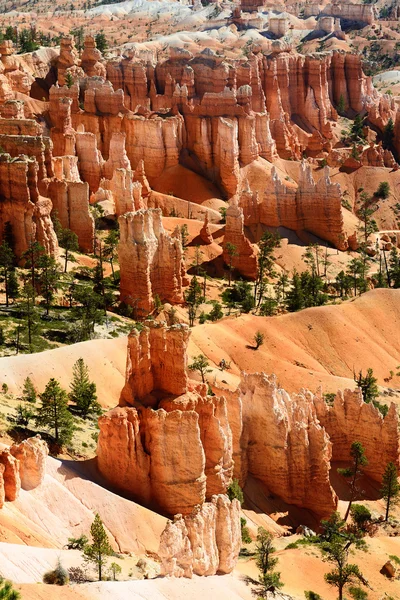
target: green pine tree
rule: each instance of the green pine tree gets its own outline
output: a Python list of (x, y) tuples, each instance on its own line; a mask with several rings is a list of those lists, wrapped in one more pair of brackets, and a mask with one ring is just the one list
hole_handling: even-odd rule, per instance
[(106, 557), (112, 555), (113, 551), (109, 541), (100, 516), (96, 513), (94, 522), (92, 523), (90, 531), (92, 539), (92, 544), (88, 544), (84, 547), (83, 554), (86, 561), (94, 564), (98, 570), (98, 578), (100, 582), (102, 579), (102, 570), (106, 563)]
[(70, 442), (75, 429), (74, 420), (68, 409), (68, 396), (66, 391), (62, 389), (58, 381), (53, 378), (51, 378), (46, 386), (45, 391), (39, 395), (41, 401), (41, 405), (37, 412), (36, 419), (37, 426), (44, 427), (53, 431), (56, 443), (65, 444)]
[(399, 502), (400, 498), (400, 485), (398, 481), (398, 471), (396, 466), (393, 462), (389, 462), (386, 466), (385, 471), (383, 475), (381, 492), (383, 497), (386, 501), (386, 508), (385, 521), (389, 519), (390, 510), (393, 506)]
[(82, 417), (85, 418), (90, 414), (99, 414), (101, 411), (101, 407), (97, 401), (96, 388), (96, 383), (90, 382), (88, 368), (83, 359), (79, 358), (73, 366), (73, 379), (70, 386), (70, 392), (69, 396), (71, 401), (76, 405)]
[(37, 395), (36, 390), (32, 381), (29, 376), (24, 380), (22, 399), (27, 402), (35, 403), (36, 401)]

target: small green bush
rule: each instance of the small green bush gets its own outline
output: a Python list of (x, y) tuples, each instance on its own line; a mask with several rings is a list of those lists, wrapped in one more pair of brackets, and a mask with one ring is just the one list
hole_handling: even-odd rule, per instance
[(358, 504), (353, 504), (351, 508), (351, 516), (354, 522), (358, 527), (363, 528), (370, 520), (371, 522), (372, 516), (370, 510), (366, 507), (362, 505)]
[(322, 600), (322, 598), (318, 593), (311, 591), (305, 591), (304, 593), (306, 600)]
[(231, 501), (235, 498), (239, 500), (240, 504), (242, 505), (244, 501), (244, 498), (242, 490), (237, 479), (234, 479), (227, 489), (227, 494), (228, 496)]
[(47, 584), (63, 586), (69, 584), (69, 575), (67, 571), (61, 564), (59, 560), (56, 567), (54, 570), (46, 572), (43, 577), (43, 582)]

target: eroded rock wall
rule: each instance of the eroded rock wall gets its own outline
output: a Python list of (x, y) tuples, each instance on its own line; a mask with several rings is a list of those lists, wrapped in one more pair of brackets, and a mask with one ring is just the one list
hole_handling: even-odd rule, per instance
[(133, 306), (138, 317), (144, 317), (154, 309), (154, 298), (157, 294), (160, 299), (172, 303), (178, 303), (183, 301), (183, 294), (182, 289), (184, 273), (183, 251), (179, 234), (173, 237), (164, 230), (161, 218), (162, 214), (160, 209), (149, 209), (123, 215), (119, 218), (120, 230), (120, 241), (118, 247), (118, 252), (121, 277), (120, 290), (121, 300)]

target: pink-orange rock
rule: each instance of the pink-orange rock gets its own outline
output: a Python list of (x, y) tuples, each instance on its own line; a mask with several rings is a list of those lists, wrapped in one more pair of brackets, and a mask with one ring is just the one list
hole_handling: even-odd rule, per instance
[(368, 461), (368, 465), (362, 469), (371, 477), (380, 482), (387, 463), (392, 462), (399, 466), (399, 440), (398, 419), (396, 406), (392, 403), (385, 418), (371, 403), (367, 404), (363, 400), (361, 390), (346, 390), (343, 392), (339, 391), (332, 406), (328, 406), (323, 398), (316, 396), (314, 402), (318, 418), (321, 424), (326, 430), (332, 442), (332, 459), (339, 461), (350, 461), (350, 445), (355, 441), (362, 442)]
[(78, 57), (73, 38), (72, 36), (66, 36), (61, 39), (60, 46), (60, 55), (57, 62), (58, 80), (59, 85), (65, 85), (65, 74), (68, 68), (72, 67), (77, 63)]
[(144, 167), (144, 161), (140, 160), (135, 170), (134, 175), (134, 180), (141, 184), (141, 193), (143, 197), (147, 197), (150, 194), (151, 190), (149, 183), (147, 179)]
[(130, 169), (130, 163), (125, 150), (125, 134), (120, 132), (114, 132), (111, 137), (109, 149), (109, 157), (104, 166), (104, 176), (108, 179), (112, 179), (114, 173), (116, 169)]
[(39, 166), (35, 159), (24, 157), (12, 160), (9, 155), (3, 154), (0, 160), (0, 194), (2, 198), (0, 205), (0, 236), (4, 230), (5, 223), (11, 222), (14, 239), (14, 252), (18, 258), (26, 251), (32, 239), (37, 239), (45, 249), (47, 253), (54, 257), (58, 256), (58, 243), (50, 216), (52, 206), (50, 200), (39, 195), (38, 187), (38, 176)]
[(209, 225), (209, 216), (208, 211), (206, 211), (204, 219), (204, 223), (200, 231), (200, 237), (205, 244), (209, 244), (213, 243), (213, 238)]
[(120, 239), (118, 251), (121, 275), (120, 290), (121, 300), (134, 307), (137, 317), (143, 317), (154, 309), (154, 298), (157, 293), (160, 299), (172, 303), (178, 303), (183, 301), (182, 285), (184, 272), (183, 252), (180, 238), (170, 236), (163, 228), (160, 209), (148, 209), (126, 214), (119, 217), (120, 231)]
[(298, 186), (293, 182), (281, 180), (274, 166), (271, 171), (272, 183), (261, 198), (251, 193), (250, 189), (245, 189), (240, 196), (240, 204), (244, 212), (244, 223), (249, 224), (262, 223), (269, 226), (278, 227), (282, 226), (297, 231), (306, 230), (331, 243), (336, 247), (343, 250), (349, 246), (343, 220), (341, 200), (341, 189), (339, 184), (332, 183), (329, 176), (329, 167), (325, 167), (322, 175), (319, 180), (315, 183), (309, 162), (303, 161), (300, 166)]
[(4, 507), (5, 497), (4, 478), (4, 473), (5, 469), (4, 465), (0, 464), (0, 508)]
[[(255, 279), (257, 276), (257, 248), (250, 243), (244, 232), (244, 217), (242, 208), (239, 207), (237, 198), (235, 196), (231, 201), (226, 213), (226, 220), (223, 257), (225, 262), (228, 266), (232, 265), (240, 274), (248, 278)], [(228, 244), (232, 244), (235, 248), (235, 254), (231, 257), (228, 250), (229, 250)]]
[(231, 573), (237, 563), (241, 542), (240, 515), (240, 504), (235, 498), (231, 503), (225, 495), (217, 495), (212, 497), (211, 501), (196, 508), (191, 514), (184, 517), (179, 514), (175, 516), (173, 521), (169, 521), (161, 536), (159, 549), (158, 553), (162, 561), (162, 574), (167, 576), (190, 577), (194, 574), (201, 576), (213, 575), (217, 573), (224, 574)]
[(168, 394), (179, 395), (186, 393), (188, 383), (187, 372), (187, 347), (190, 333), (186, 325), (180, 324), (169, 327), (154, 321), (147, 321), (145, 326), (140, 331), (133, 329), (128, 337), (126, 376), (126, 382), (121, 394), (121, 398), (125, 403), (133, 404), (137, 401), (143, 402), (153, 391), (164, 392)]
[(289, 503), (308, 508), (321, 516), (329, 516), (337, 507), (337, 496), (330, 485), (329, 478), (330, 462), (332, 454), (332, 445), (326, 432), (319, 422), (311, 393), (291, 397), (283, 390), (278, 388), (275, 376), (268, 378), (264, 373), (243, 374), (240, 390), (243, 416), (242, 446), (248, 473), (265, 483), (271, 492), (279, 496)]
[(163, 400), (159, 406), (169, 412), (176, 410), (193, 410), (198, 413), (201, 440), (205, 454), (206, 496), (208, 500), (215, 494), (225, 493), (232, 480), (233, 470), (233, 446), (232, 435), (228, 413), (228, 404), (225, 397), (207, 396), (207, 386), (203, 384), (195, 395), (188, 393), (174, 400)]
[(97, 76), (102, 77), (106, 77), (106, 70), (105, 66), (101, 63), (102, 57), (101, 52), (97, 49), (95, 39), (91, 36), (86, 36), (84, 42), (84, 49), (81, 56), (81, 66), (87, 76), (92, 77)]
[(46, 461), (48, 454), (48, 447), (45, 441), (40, 438), (40, 434), (36, 436), (27, 439), (19, 444), (15, 444), (10, 447), (10, 452), (15, 458), (19, 460), (19, 470), (22, 490), (31, 490), (39, 486), (42, 482), (45, 476), (46, 470)]
[(144, 409), (139, 412), (133, 408), (116, 408), (99, 418), (100, 432), (97, 451), (98, 468), (102, 474), (112, 485), (130, 495), (139, 501), (157, 508), (171, 515), (179, 513), (186, 514), (190, 513), (195, 505), (204, 503), (206, 494), (205, 458), (200, 436), (198, 413), (191, 411), (172, 411)]
[(4, 483), (5, 499), (8, 501), (13, 501), (17, 499), (20, 491), (21, 483), (19, 471), (19, 461), (12, 455), (8, 449), (6, 449), (0, 452), (0, 463), (4, 468), (3, 477)]

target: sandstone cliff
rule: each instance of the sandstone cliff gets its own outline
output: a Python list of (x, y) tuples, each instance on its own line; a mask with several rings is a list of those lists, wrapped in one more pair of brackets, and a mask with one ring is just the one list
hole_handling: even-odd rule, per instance
[(121, 275), (120, 292), (122, 301), (133, 306), (137, 317), (144, 317), (154, 309), (154, 298), (157, 294), (160, 299), (172, 303), (178, 303), (183, 301), (182, 289), (184, 270), (183, 253), (181, 241), (178, 237), (173, 237), (164, 230), (161, 219), (161, 209), (149, 209), (123, 215), (119, 218), (120, 230), (120, 241), (118, 247), (118, 252)]
[(242, 405), (243, 416), (241, 437), (242, 459), (244, 478), (247, 472), (265, 483), (271, 491), (289, 503), (309, 508), (321, 516), (327, 516), (336, 509), (337, 498), (329, 483), (330, 462), (332, 454), (332, 445), (326, 432), (319, 422), (312, 401), (312, 396), (308, 394), (290, 397), (285, 391), (277, 387), (276, 378), (257, 373), (243, 375), (239, 393)]
[(178, 577), (190, 577), (194, 574), (201, 576), (211, 575), (216, 573), (225, 574), (232, 572), (236, 564), (241, 544), (240, 513), (240, 504), (235, 498), (231, 503), (225, 495), (212, 496), (211, 501), (195, 508), (191, 514), (186, 516), (176, 515), (173, 520), (168, 522), (161, 536), (159, 549), (158, 553), (162, 561), (162, 575)]
[(368, 464), (363, 470), (372, 478), (380, 482), (386, 466), (389, 461), (399, 465), (399, 442), (398, 417), (395, 404), (391, 404), (388, 414), (384, 417), (371, 403), (367, 404), (363, 401), (361, 390), (338, 392), (332, 407), (328, 406), (323, 398), (316, 396), (314, 402), (318, 419), (329, 435), (332, 445), (332, 456), (333, 460), (349, 462), (351, 444), (355, 441), (361, 442), (365, 449)]

